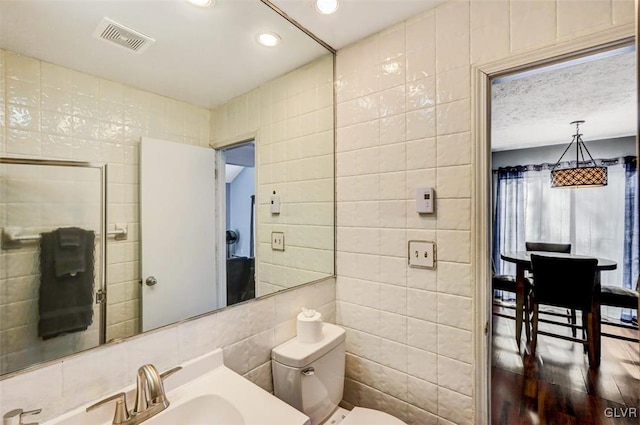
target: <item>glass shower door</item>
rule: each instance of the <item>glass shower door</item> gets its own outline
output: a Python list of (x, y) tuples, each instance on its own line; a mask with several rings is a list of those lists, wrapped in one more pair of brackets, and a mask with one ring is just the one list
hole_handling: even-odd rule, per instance
[(2, 340), (0, 347), (0, 374), (5, 374), (35, 364), (58, 358), (97, 346), (104, 340), (103, 317), (96, 292), (103, 288), (104, 276), (104, 251), (101, 236), (104, 227), (103, 188), (104, 169), (103, 165), (58, 161), (26, 160), (21, 164), (17, 158), (14, 163), (0, 163), (0, 224), (2, 235), (2, 245), (0, 251), (0, 333)]

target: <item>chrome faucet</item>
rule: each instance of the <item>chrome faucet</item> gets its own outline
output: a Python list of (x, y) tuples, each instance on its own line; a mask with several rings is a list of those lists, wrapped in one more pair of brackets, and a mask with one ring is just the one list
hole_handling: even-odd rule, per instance
[(133, 410), (129, 411), (127, 407), (126, 396), (124, 392), (119, 393), (98, 402), (86, 409), (87, 413), (111, 401), (116, 401), (116, 407), (112, 424), (115, 425), (135, 425), (139, 424), (161, 412), (169, 406), (169, 402), (164, 391), (163, 380), (174, 373), (182, 369), (182, 367), (175, 367), (161, 374), (156, 369), (151, 363), (138, 368), (136, 383), (136, 395), (135, 406)]
[(141, 414), (151, 408), (159, 408), (163, 411), (170, 404), (166, 398), (161, 377), (156, 368), (150, 363), (139, 368), (137, 374), (136, 398), (133, 413), (137, 415)]

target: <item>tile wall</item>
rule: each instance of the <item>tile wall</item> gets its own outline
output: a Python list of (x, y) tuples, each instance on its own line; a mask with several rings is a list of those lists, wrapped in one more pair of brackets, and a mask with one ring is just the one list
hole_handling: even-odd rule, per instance
[[(347, 377), (344, 404), (376, 408), (389, 412), (413, 425), (473, 423), (473, 307), (471, 241), (471, 180), (472, 172), (470, 67), (609, 28), (634, 22), (634, 1), (550, 1), (502, 0), (498, 1), (451, 1), (337, 52), (337, 323), (347, 328)], [(407, 240), (437, 241), (437, 270), (412, 269), (407, 266)], [(415, 212), (415, 188), (427, 186), (436, 188), (436, 215), (420, 216)]]
[[(209, 110), (150, 93), (11, 52), (0, 50), (0, 102), (3, 106), (0, 117), (0, 155), (86, 161), (108, 163), (109, 226), (119, 223), (128, 224), (129, 235), (126, 241), (108, 240), (108, 324), (107, 339), (121, 338), (136, 334), (139, 328), (139, 296), (138, 153), (140, 137), (145, 136), (207, 147), (209, 140)], [(39, 339), (27, 332), (19, 332), (16, 327), (7, 328), (12, 321), (2, 320), (0, 338), (3, 347), (13, 346), (17, 351), (0, 359), (1, 372), (23, 368), (23, 363), (56, 358), (95, 342), (95, 338), (90, 342), (76, 336), (42, 344), (32, 344)], [(0, 288), (8, 288), (27, 283), (37, 291), (37, 251), (35, 245), (13, 251), (0, 250)], [(20, 221), (29, 218), (29, 222), (14, 222), (12, 212), (29, 207), (23, 201), (1, 209), (8, 213), (2, 216), (2, 226), (22, 226), (22, 234), (52, 229), (69, 220), (59, 208), (46, 208), (36, 214), (32, 207), (28, 215), (20, 213)], [(65, 199), (66, 186), (40, 187), (52, 199)], [(3, 296), (0, 317), (7, 317), (16, 304)], [(35, 305), (37, 298), (29, 297), (19, 302)], [(26, 345), (36, 349), (25, 349)]]
[(327, 322), (335, 322), (335, 278), (325, 280), (251, 302), (238, 305), (197, 319), (160, 329), (117, 343), (73, 356), (39, 369), (0, 381), (0, 413), (19, 408), (26, 410), (42, 408), (42, 412), (35, 420), (41, 423), (81, 406), (87, 406), (135, 382), (136, 370), (144, 364), (152, 363), (161, 371), (197, 357), (218, 347), (223, 347), (225, 365), (268, 391), (272, 391), (272, 380), (270, 354), (273, 347), (295, 336), (296, 323), (295, 318), (301, 305), (305, 305), (320, 311)]
[[(334, 270), (334, 159), (333, 104), (333, 56), (328, 54), (312, 62), (212, 110), (211, 121), (211, 145), (218, 147), (255, 137), (257, 193), (257, 269), (256, 292), (258, 296), (332, 275)], [(285, 233), (285, 252), (271, 249), (271, 235), (272, 231)], [(275, 192), (281, 199), (281, 214), (270, 213), (270, 197)]]

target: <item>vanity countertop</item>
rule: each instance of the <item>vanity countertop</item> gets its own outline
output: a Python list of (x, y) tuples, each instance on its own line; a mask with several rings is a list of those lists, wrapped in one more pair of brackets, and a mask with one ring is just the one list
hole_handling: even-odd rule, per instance
[[(181, 423), (192, 425), (310, 425), (310, 419), (305, 415), (235, 372), (224, 366), (222, 350), (218, 349), (211, 353), (183, 364), (183, 369), (166, 380), (165, 389), (170, 404), (169, 408), (144, 422), (149, 425), (173, 425)], [(111, 403), (88, 413), (85, 405), (41, 425), (111, 425), (115, 406)], [(132, 406), (134, 386), (123, 389), (128, 394), (129, 406)]]

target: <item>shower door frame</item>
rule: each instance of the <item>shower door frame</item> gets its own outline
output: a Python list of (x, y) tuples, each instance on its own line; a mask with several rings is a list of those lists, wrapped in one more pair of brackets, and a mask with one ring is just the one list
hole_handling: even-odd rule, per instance
[(89, 168), (100, 170), (100, 198), (101, 202), (100, 215), (100, 236), (99, 240), (100, 252), (100, 260), (98, 288), (95, 293), (102, 293), (104, 297), (100, 303), (99, 314), (99, 331), (98, 346), (106, 344), (107, 302), (106, 274), (107, 248), (107, 170), (108, 164), (104, 163), (87, 162), (68, 160), (55, 160), (30, 158), (0, 157), (0, 164), (23, 165), (53, 166), (66, 167)]

